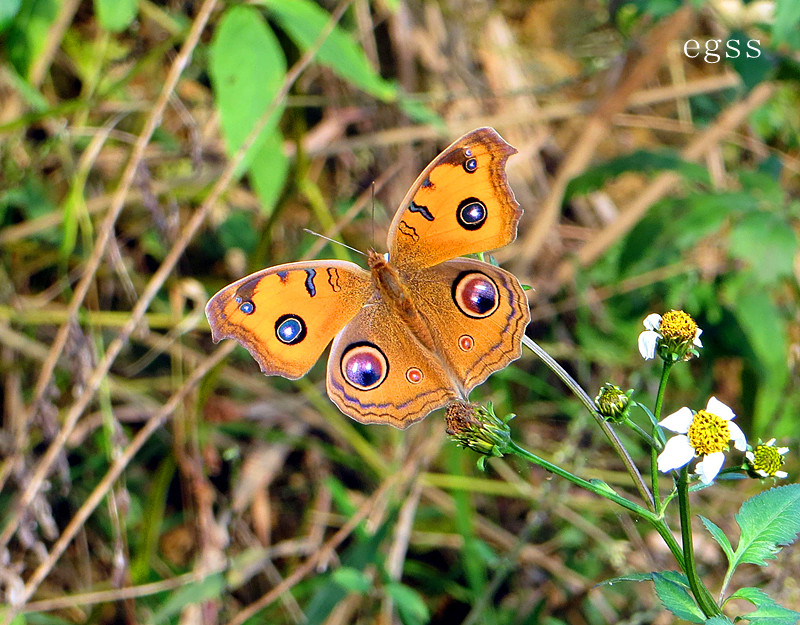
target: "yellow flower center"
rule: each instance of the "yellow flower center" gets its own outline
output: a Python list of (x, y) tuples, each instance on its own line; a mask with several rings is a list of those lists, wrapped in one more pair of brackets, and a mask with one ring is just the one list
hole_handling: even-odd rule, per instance
[(708, 412), (701, 409), (695, 416), (690, 426), (687, 434), (691, 445), (698, 455), (706, 455), (727, 450), (730, 439), (730, 430), (728, 422), (717, 415)]
[(668, 340), (672, 340), (678, 342), (692, 342), (695, 338), (697, 331), (697, 325), (690, 315), (682, 311), (671, 310), (663, 315), (659, 330), (663, 337)]
[(762, 444), (756, 446), (753, 452), (754, 459), (752, 464), (755, 469), (763, 472), (770, 476), (774, 476), (780, 469), (784, 463), (784, 458), (775, 447)]

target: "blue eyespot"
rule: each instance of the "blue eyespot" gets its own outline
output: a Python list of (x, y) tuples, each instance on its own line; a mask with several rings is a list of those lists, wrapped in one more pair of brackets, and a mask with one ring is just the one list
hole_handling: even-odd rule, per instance
[(477, 230), (485, 223), (488, 213), (485, 204), (478, 199), (473, 197), (469, 197), (462, 201), (458, 206), (456, 215), (459, 225), (466, 230)]
[(293, 345), (302, 341), (307, 336), (307, 330), (303, 319), (295, 315), (283, 315), (275, 322), (275, 331), (277, 339), (286, 345)]
[(255, 309), (253, 302), (248, 299), (240, 304), (239, 309), (243, 314), (249, 315), (253, 313)]
[(473, 158), (470, 158), (463, 163), (463, 167), (467, 173), (472, 173), (476, 171), (478, 167), (477, 159)]

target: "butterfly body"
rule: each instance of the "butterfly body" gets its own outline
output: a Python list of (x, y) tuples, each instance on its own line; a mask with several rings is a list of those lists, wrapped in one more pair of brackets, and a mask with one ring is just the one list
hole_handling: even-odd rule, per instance
[(296, 379), (307, 372), (333, 338), (327, 369), (327, 392), (342, 412), (363, 423), (388, 423), (402, 429), (455, 399), (466, 399), (471, 389), (521, 355), (521, 339), (530, 316), (525, 294), (514, 275), (482, 261), (458, 256), (498, 248), (514, 239), (521, 211), (506, 181), (504, 165), (507, 157), (515, 152), (493, 129), (484, 128), (469, 133), (450, 146), (422, 172), (396, 213), (388, 234), (388, 257), (371, 250), (367, 256), (369, 271), (345, 261), (312, 261), (286, 264), (263, 270), (225, 287), (210, 300), (206, 310), (214, 341), (231, 337), (243, 344), (258, 361), (264, 373)]

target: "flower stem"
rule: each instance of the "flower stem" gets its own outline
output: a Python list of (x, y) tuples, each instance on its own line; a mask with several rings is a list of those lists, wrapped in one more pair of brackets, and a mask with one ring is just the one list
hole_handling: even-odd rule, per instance
[(588, 481), (573, 474), (549, 462), (520, 446), (515, 441), (511, 440), (506, 444), (503, 453), (512, 453), (565, 479), (578, 486), (614, 502), (649, 522), (664, 540), (680, 567), (684, 569), (684, 553), (663, 518), (659, 517), (653, 512), (619, 495), (603, 483)]
[(625, 424), (627, 425), (646, 442), (651, 449), (659, 450), (659, 447), (663, 447), (654, 437), (649, 434), (640, 426), (630, 419), (626, 419)]
[(580, 385), (570, 376), (568, 372), (543, 349), (525, 335), (522, 342), (537, 355), (565, 384), (585, 406), (606, 436), (613, 447), (622, 460), (637, 489), (645, 502), (651, 509), (655, 510), (654, 499), (634, 462), (610, 425), (599, 413), (592, 400)]
[[(657, 423), (661, 420), (661, 413), (668, 379), (673, 363), (664, 360), (654, 411), (654, 416)], [(659, 487), (659, 479), (657, 463), (658, 454), (658, 450), (654, 445), (651, 449), (651, 484), (653, 491), (655, 505), (655, 509), (658, 513), (663, 510)], [(658, 426), (654, 424), (653, 429), (653, 439), (658, 438)]]
[(653, 512), (623, 497), (612, 490), (605, 483), (588, 481), (534, 454), (511, 440), (503, 451), (508, 453), (512, 453), (537, 465), (552, 473), (564, 478), (576, 485), (608, 499), (629, 510), (649, 520), (655, 520), (656, 518)]
[(694, 556), (691, 523), (691, 514), (688, 493), (688, 465), (682, 468), (678, 482), (678, 493), (680, 513), (681, 531), (684, 560), (684, 571), (688, 579), (689, 585), (700, 608), (708, 619), (723, 613), (699, 577), (696, 568)]

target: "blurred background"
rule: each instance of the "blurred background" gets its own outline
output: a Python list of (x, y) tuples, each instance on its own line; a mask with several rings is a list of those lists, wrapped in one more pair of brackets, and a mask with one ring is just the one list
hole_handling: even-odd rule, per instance
[[(661, 367), (640, 357), (635, 343), (648, 313), (683, 308), (703, 328), (701, 358), (674, 369), (664, 409), (702, 408), (711, 394), (733, 407), (748, 437), (790, 446), (787, 481), (797, 481), (800, 348), (800, 151), (800, 5), (792, 1), (565, 0), (264, 0), (248, 2), (145, 0), (0, 0), (0, 466), (0, 604), (2, 622), (27, 623), (482, 623), (672, 623), (648, 582), (598, 586), (605, 578), (675, 567), (658, 535), (600, 499), (514, 460), (492, 459), (481, 473), (474, 454), (447, 441), (441, 410), (406, 431), (357, 424), (340, 414), (325, 395), (324, 358), (300, 381), (264, 377), (246, 351), (229, 341), (213, 345), (203, 311), (207, 298), (227, 283), (265, 266), (308, 258), (360, 258), (303, 231), (306, 227), (356, 248), (384, 250), (387, 225), (410, 184), (435, 154), (466, 131), (489, 124), (520, 151), (508, 161), (509, 181), (524, 211), (517, 240), (495, 256), (527, 286), (533, 319), (527, 333), (564, 365), (592, 397), (609, 380), (652, 407)], [(526, 350), (522, 358), (475, 390), (470, 398), (518, 415), (511, 425), (520, 444), (588, 479), (598, 478), (635, 497), (626, 473), (592, 420), (545, 366)], [(734, 583), (764, 587), (784, 606), (800, 611), (800, 550), (788, 548), (770, 568), (743, 567)], [(729, 480), (696, 494), (696, 510), (736, 538), (735, 512), (743, 500), (772, 484)], [(700, 573), (716, 591), (724, 573), (724, 556), (697, 524)], [(618, 431), (644, 470), (649, 455), (631, 434)]]

